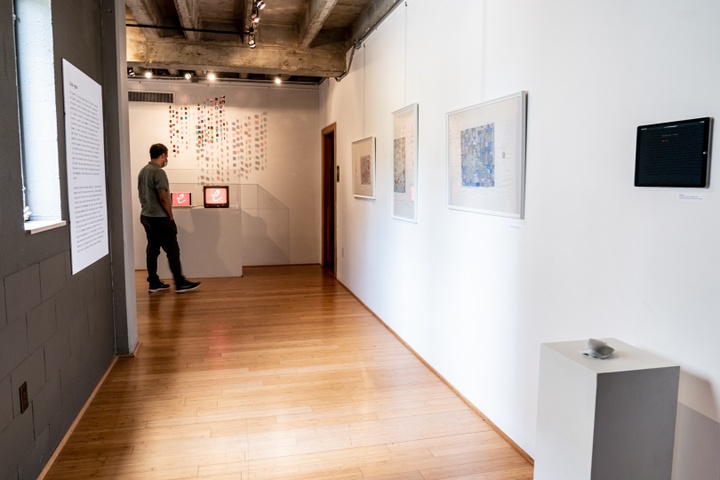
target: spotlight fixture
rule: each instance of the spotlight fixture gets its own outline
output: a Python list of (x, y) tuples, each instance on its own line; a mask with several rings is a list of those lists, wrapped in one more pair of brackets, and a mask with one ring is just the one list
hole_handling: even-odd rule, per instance
[(217, 78), (216, 74), (211, 72), (207, 74), (207, 79), (210, 81), (215, 81)]
[(187, 80), (191, 80), (192, 78), (192, 73), (188, 72), (187, 71), (184, 75), (184, 78)]
[(255, 5), (259, 11), (265, 8), (266, 4), (264, 0), (256, 0)]
[(277, 86), (278, 85), (282, 84), (282, 80), (278, 75), (277, 77), (275, 77), (274, 82)]
[(153, 77), (153, 72), (151, 70), (147, 70), (144, 74), (145, 78), (149, 79)]
[(250, 26), (250, 28), (248, 32), (247, 33), (248, 37), (247, 38), (247, 43), (249, 47), (254, 49), (256, 46), (256, 34), (254, 26)]
[(127, 73), (129, 77), (134, 77), (135, 75), (135, 70), (134, 72), (133, 68), (128, 68), (127, 71), (128, 69)]

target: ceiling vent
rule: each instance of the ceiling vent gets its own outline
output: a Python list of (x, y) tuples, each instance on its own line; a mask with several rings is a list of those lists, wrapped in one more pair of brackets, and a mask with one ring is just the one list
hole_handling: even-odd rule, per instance
[(174, 93), (160, 92), (132, 91), (128, 91), (128, 100), (132, 102), (141, 102), (164, 103), (174, 103)]

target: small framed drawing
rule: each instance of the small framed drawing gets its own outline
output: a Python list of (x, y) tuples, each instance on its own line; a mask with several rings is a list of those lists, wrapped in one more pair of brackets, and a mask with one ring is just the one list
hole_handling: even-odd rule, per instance
[(523, 219), (524, 209), (526, 117), (527, 107), (527, 92), (522, 91), (518, 93), (452, 112), (447, 114), (447, 169), (448, 207), (452, 209)]
[(364, 198), (375, 199), (375, 137), (369, 137), (364, 139), (358, 140), (352, 143), (353, 179), (353, 193), (356, 198)]
[(394, 188), (393, 209), (393, 218), (417, 223), (417, 191), (418, 169), (418, 104), (414, 103), (397, 111), (393, 112), (393, 126), (394, 130), (393, 137), (394, 144), (393, 155), (394, 175), (393, 184)]

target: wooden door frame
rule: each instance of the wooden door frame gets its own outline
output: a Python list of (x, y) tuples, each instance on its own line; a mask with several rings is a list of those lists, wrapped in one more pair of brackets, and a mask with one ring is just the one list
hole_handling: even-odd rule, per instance
[(337, 272), (337, 242), (336, 225), (337, 185), (339, 174), (336, 159), (337, 145), (336, 122), (321, 130), (322, 180), (321, 205), (322, 229), (321, 235), (322, 239), (321, 266), (336, 276)]

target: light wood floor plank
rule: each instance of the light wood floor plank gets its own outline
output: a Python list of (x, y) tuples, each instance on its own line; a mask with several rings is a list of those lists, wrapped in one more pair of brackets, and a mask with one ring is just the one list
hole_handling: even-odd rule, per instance
[(204, 279), (201, 290), (178, 296), (171, 291), (147, 294), (144, 272), (137, 272), (138, 322), (141, 345), (134, 358), (119, 358), (46, 476), (45, 480), (86, 479), (216, 479), (265, 480), (277, 479), (468, 480), (531, 480), (533, 468), (420, 361), (333, 278), (316, 266), (246, 268), (243, 278)]

